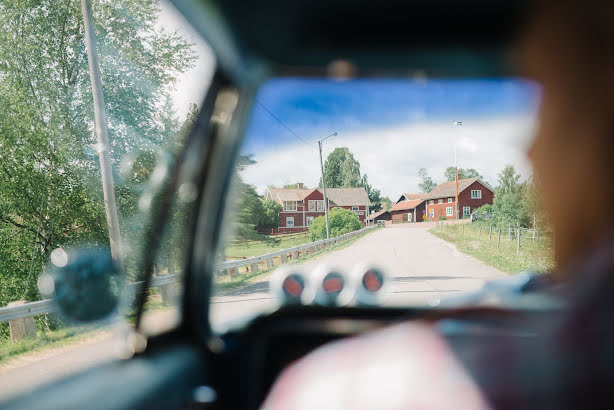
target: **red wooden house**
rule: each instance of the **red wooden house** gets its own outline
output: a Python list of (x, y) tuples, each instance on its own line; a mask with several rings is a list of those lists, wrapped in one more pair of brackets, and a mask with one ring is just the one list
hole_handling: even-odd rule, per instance
[[(280, 214), (281, 221), (280, 228), (288, 232), (303, 230), (309, 226), (316, 217), (324, 215), (324, 203), (323, 194), (321, 190), (317, 188), (307, 189), (301, 188), (297, 189), (275, 188), (269, 188), (266, 197), (274, 200), (279, 203), (282, 207)], [(342, 208), (349, 209), (356, 213), (361, 222), (365, 224), (365, 219), (369, 212), (369, 200), (365, 188), (327, 188), (326, 191), (329, 204), (329, 210), (335, 208)]]
[[(451, 181), (440, 184), (427, 194), (403, 194), (391, 209), (392, 223), (409, 222), (419, 222), (427, 219), (431, 220), (448, 219), (456, 219), (456, 181)], [(458, 204), (459, 218), (468, 217), (473, 210), (483, 205), (493, 203), (494, 193), (493, 189), (476, 177), (458, 180)]]

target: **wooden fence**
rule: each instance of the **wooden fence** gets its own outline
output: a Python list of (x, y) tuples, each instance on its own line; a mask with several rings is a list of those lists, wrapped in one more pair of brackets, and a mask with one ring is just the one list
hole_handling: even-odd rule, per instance
[(505, 227), (481, 223), (475, 224), (454, 224), (444, 221), (437, 221), (436, 225), (436, 229), (454, 234), (465, 235), (471, 231), (474, 236), (477, 232), (477, 239), (491, 242), (496, 240), (497, 248), (501, 246), (502, 241), (513, 242), (516, 247), (516, 253), (519, 254), (521, 247), (530, 244), (533, 246), (541, 246), (550, 248), (554, 248), (555, 240), (554, 232), (550, 231), (526, 228), (509, 224)]

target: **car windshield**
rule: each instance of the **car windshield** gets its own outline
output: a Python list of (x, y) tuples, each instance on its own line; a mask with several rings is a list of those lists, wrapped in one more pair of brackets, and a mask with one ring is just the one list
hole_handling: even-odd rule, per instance
[[(215, 283), (217, 291), (211, 302), (211, 322), (221, 328), (254, 314), (271, 309), (305, 287), (300, 303), (318, 303), (317, 293), (327, 277), (325, 272), (338, 272), (350, 286), (357, 271), (363, 273), (374, 267), (386, 284), (375, 298), (364, 300), (355, 284), (352, 297), (339, 297), (330, 303), (354, 305), (364, 303), (386, 306), (438, 306), (465, 293), (479, 290), (485, 283), (522, 271), (543, 272), (553, 267), (552, 246), (555, 238), (540, 207), (539, 188), (525, 154), (532, 136), (540, 90), (536, 84), (517, 78), (436, 79), (421, 77), (391, 79), (350, 79), (278, 78), (267, 81), (256, 96), (238, 162), (227, 220), (228, 233)], [(275, 271), (296, 272), (299, 288), (276, 281)]]

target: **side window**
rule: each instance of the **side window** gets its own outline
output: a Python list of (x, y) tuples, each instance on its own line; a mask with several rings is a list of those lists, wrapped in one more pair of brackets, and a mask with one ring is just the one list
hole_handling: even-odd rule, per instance
[(434, 200), (430, 200), (429, 203), (429, 205), (433, 205), (434, 204)]
[(311, 211), (315, 211), (315, 201), (313, 200), (309, 200), (308, 203), (308, 210)]
[(448, 203), (453, 203), (453, 198), (448, 198)]
[(482, 191), (480, 190), (472, 190), (471, 193), (471, 198), (474, 199), (481, 199), (482, 197)]
[(453, 207), (446, 207), (446, 216), (453, 216)]
[(470, 215), (470, 207), (468, 206), (464, 206), (463, 209), (463, 215), (466, 216)]
[(286, 217), (286, 226), (289, 227), (294, 227), (294, 217)]
[(443, 204), (443, 199), (439, 199), (438, 202), (438, 204)]

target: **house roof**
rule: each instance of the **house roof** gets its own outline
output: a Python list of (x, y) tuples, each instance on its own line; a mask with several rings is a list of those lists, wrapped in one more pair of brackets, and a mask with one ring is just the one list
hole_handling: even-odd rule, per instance
[(314, 190), (312, 189), (297, 189), (275, 188), (269, 188), (269, 192), (272, 198), (273, 199), (279, 202), (286, 201), (300, 201), (311, 192)]
[[(337, 206), (368, 205), (369, 201), (365, 188), (361, 187), (357, 188), (326, 188), (327, 196), (330, 202)], [(272, 198), (278, 202), (289, 201), (301, 201), (312, 192), (315, 190), (322, 191), (318, 188), (314, 189), (297, 189), (275, 188), (269, 188), (269, 192)]]
[(427, 194), (425, 193), (403, 193), (403, 196), (408, 200), (424, 199), (425, 198)]
[(408, 210), (413, 209), (419, 205), (423, 202), (424, 202), (424, 199), (414, 199), (416, 200), (402, 201), (401, 201), (396, 204), (392, 207), (391, 207), (389, 211), (391, 211)]
[(369, 220), (373, 220), (378, 217), (390, 211), (386, 210), (383, 209), (379, 211), (372, 214), (368, 215), (367, 219)]
[[(425, 195), (424, 199), (435, 199), (447, 197), (454, 197), (456, 194), (456, 185), (455, 181), (449, 181), (440, 184), (427, 194)], [(470, 178), (466, 179), (461, 179), (458, 181), (459, 185), (459, 193), (465, 190), (471, 185), (477, 181), (481, 184), (488, 189), (492, 191), (490, 187), (479, 179), (477, 178)]]
[(365, 188), (362, 187), (358, 188), (327, 188), (326, 192), (329, 200), (333, 202), (338, 206), (364, 205), (365, 206), (369, 205), (369, 199), (367, 194)]

